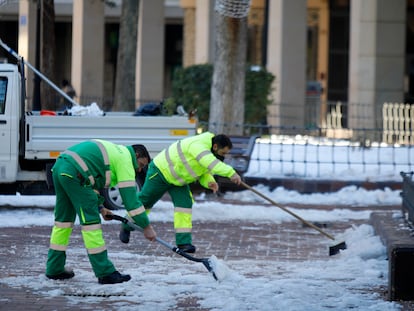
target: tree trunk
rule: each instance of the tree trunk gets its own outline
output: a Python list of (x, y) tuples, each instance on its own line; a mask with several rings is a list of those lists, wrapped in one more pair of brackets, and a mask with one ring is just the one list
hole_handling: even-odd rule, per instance
[(209, 122), (209, 130), (215, 133), (224, 133), (230, 135), (243, 135), (244, 111), (245, 83), (245, 76), (247, 41), (247, 18), (234, 18), (215, 13), (216, 27), (216, 41), (214, 69), (212, 83)]
[[(40, 18), (41, 26), (41, 43), (40, 70), (47, 78), (55, 83), (55, 26), (54, 28), (55, 21), (54, 0), (39, 0), (41, 4)], [(41, 97), (42, 109), (52, 110), (56, 110), (58, 100), (60, 95), (57, 94), (55, 90), (44, 81), (41, 81), (41, 92), (40, 90)]]
[(139, 1), (135, 0), (122, 0), (122, 10), (120, 22), (119, 38), (118, 53), (117, 57), (114, 104), (113, 109), (115, 111), (135, 111), (135, 84), (136, 78), (135, 74), (136, 68), (137, 31), (138, 25), (138, 21)]

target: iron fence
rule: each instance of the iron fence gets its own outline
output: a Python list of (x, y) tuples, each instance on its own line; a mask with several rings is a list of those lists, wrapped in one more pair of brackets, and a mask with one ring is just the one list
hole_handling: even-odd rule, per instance
[[(354, 109), (350, 109), (348, 103), (340, 102), (321, 102), (319, 96), (309, 96), (304, 107), (292, 107), (288, 115), (283, 115), (282, 105), (276, 103), (272, 104), (273, 115), (268, 114), (269, 118), (285, 120), (284, 124), (303, 124), (299, 126), (294, 126), (263, 124), (223, 124), (223, 133), (230, 129), (240, 128), (240, 132), (245, 136), (257, 135), (256, 145), (251, 158), (251, 164), (247, 174), (261, 174), (265, 173), (270, 176), (285, 177), (340, 179), (355, 179), (400, 180), (400, 171), (410, 172), (414, 170), (414, 105), (401, 103), (385, 103), (373, 109), (366, 105), (354, 105)], [(101, 103), (112, 102), (112, 99), (88, 98), (81, 99), (82, 105), (95, 100), (107, 112)], [(200, 130), (208, 130), (209, 124), (205, 122), (199, 122)], [(304, 113), (291, 114), (299, 109), (304, 109)], [(356, 126), (350, 127), (351, 120), (357, 125), (361, 124), (366, 126)], [(369, 127), (365, 124), (373, 124), (377, 127)]]
[[(352, 129), (353, 134), (357, 133), (359, 139), (343, 138), (340, 132), (332, 132), (330, 138), (327, 134), (330, 128), (320, 128), (276, 127), (265, 125), (244, 124), (243, 129), (244, 135), (258, 135), (247, 174), (252, 176), (257, 175), (279, 178), (315, 178), (322, 179), (379, 181), (386, 180), (400, 180), (400, 171), (414, 171), (414, 144), (405, 144), (389, 143), (381, 141), (372, 141), (370, 137), (381, 137), (384, 129)], [(208, 129), (208, 124), (201, 124), (204, 129)], [(332, 137), (337, 134), (338, 138)], [(269, 134), (275, 132), (280, 134)]]
[[(323, 105), (314, 98), (305, 104), (304, 126), (277, 126), (265, 124), (238, 124), (242, 129), (243, 136), (258, 135), (247, 174), (253, 176), (265, 173), (265, 176), (281, 178), (291, 177), (306, 178), (378, 181), (387, 180), (401, 180), (400, 172), (414, 171), (414, 105), (406, 104), (384, 103), (375, 117), (369, 114), (370, 108), (365, 105), (357, 107), (358, 115), (352, 116), (346, 103), (332, 102)], [(348, 127), (350, 117), (358, 124), (378, 124), (383, 125), (376, 128)], [(208, 128), (209, 124), (199, 124), (204, 130)], [(236, 127), (223, 124), (223, 129)], [(283, 118), (283, 115), (272, 115), (273, 118)], [(278, 108), (271, 111), (280, 111)]]
[(400, 172), (414, 171), (414, 145), (399, 146), (395, 144), (373, 143), (368, 147), (362, 146), (357, 142), (353, 142), (349, 140), (339, 140), (323, 137), (319, 137), (298, 135), (294, 136), (279, 135), (261, 136), (257, 140), (251, 158), (248, 174), (253, 175), (262, 175), (270, 177), (279, 177), (321, 179), (377, 181), (391, 180), (400, 181)]

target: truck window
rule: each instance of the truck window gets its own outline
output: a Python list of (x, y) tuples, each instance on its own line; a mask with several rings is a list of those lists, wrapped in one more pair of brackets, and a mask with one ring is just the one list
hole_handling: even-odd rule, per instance
[(6, 99), (7, 83), (8, 81), (6, 77), (0, 77), (0, 114), (4, 114), (5, 110)]

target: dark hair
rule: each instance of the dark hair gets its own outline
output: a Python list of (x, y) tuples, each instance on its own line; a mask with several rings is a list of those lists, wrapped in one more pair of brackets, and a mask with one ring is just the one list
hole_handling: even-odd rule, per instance
[(222, 148), (227, 147), (230, 149), (232, 149), (233, 146), (231, 141), (229, 137), (223, 134), (221, 134), (214, 136), (212, 139), (212, 145), (217, 144), (218, 148)]
[(151, 159), (151, 158), (148, 151), (144, 145), (140, 144), (134, 144), (136, 145), (132, 145), (132, 147), (134, 150), (139, 156), (138, 157), (142, 158), (140, 157), (148, 158), (148, 163)]

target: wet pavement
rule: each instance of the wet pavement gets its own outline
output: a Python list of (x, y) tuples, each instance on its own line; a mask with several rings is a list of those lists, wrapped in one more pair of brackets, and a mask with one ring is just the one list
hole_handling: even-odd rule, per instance
[[(299, 222), (267, 223), (255, 223), (246, 221), (214, 222), (194, 222), (193, 227), (193, 240), (198, 250), (195, 257), (208, 257), (213, 254), (225, 261), (234, 261), (252, 259), (258, 262), (281, 261), (304, 261), (329, 258), (326, 238), (313, 229), (305, 227)], [(17, 276), (27, 276), (35, 277), (44, 273), (51, 227), (43, 226), (15, 228), (8, 227), (0, 229), (0, 258), (1, 278)], [(19, 288), (12, 287), (0, 282), (0, 310), (70, 310), (79, 309), (79, 306), (74, 306), (70, 298), (64, 295), (56, 295), (49, 297), (34, 289), (23, 286)], [(138, 252), (142, 255), (180, 257), (156, 242), (150, 243), (133, 232), (133, 242), (126, 245), (119, 242), (118, 237), (119, 224), (106, 222), (103, 230), (109, 253), (114, 252)], [(86, 270), (90, 269), (88, 260), (84, 251), (79, 226), (75, 228), (69, 245), (76, 245), (78, 251), (71, 253), (71, 260), (82, 263)], [(104, 297), (98, 297), (92, 302), (82, 306), (82, 310), (117, 310), (117, 302), (122, 301), (124, 297), (120, 296), (119, 300), (115, 299), (108, 300)], [(334, 236), (353, 226), (368, 222), (368, 220), (351, 221), (353, 222), (336, 222), (323, 224), (324, 228)], [(190, 295), (184, 298), (178, 299), (175, 306), (172, 310), (207, 310), (201, 308), (197, 301), (197, 297)], [(173, 224), (162, 222), (153, 223), (159, 237), (174, 237)], [(128, 258), (122, 260), (118, 260), (116, 265), (122, 268), (128, 265)], [(386, 288), (373, 290), (380, 291), (386, 301)], [(258, 276), (266, 272), (265, 268), (254, 272)], [(402, 305), (404, 310), (411, 310), (407, 303)], [(400, 207), (396, 207), (389, 207), (389, 212)]]

